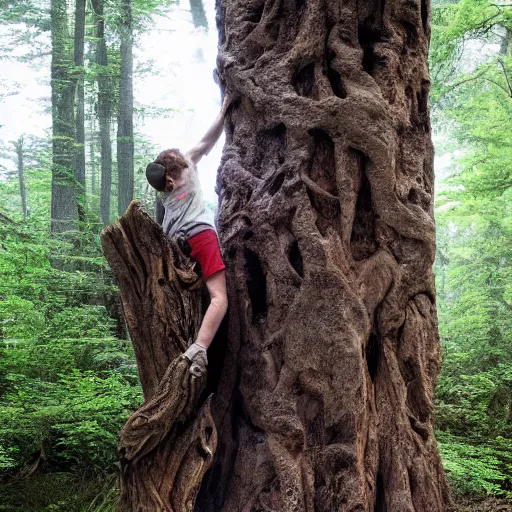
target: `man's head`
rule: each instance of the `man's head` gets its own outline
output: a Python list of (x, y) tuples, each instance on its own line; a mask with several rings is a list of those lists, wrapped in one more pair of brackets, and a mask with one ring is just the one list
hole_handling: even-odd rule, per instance
[(160, 153), (155, 161), (149, 164), (146, 169), (146, 176), (151, 186), (159, 191), (171, 191), (181, 179), (183, 170), (187, 168), (188, 164), (184, 157), (178, 149), (169, 149)]

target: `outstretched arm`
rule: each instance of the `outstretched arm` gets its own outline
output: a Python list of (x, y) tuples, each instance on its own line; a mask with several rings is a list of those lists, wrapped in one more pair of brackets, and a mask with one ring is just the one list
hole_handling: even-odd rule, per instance
[(212, 125), (203, 137), (187, 154), (196, 165), (201, 158), (209, 153), (219, 138), (223, 130), (225, 115), (230, 102), (228, 95), (226, 95), (220, 112)]

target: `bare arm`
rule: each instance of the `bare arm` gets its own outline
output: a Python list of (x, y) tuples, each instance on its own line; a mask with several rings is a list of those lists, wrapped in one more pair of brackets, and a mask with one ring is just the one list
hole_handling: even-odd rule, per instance
[(196, 165), (202, 157), (210, 152), (222, 133), (226, 111), (230, 103), (228, 95), (226, 95), (220, 112), (212, 125), (203, 137), (187, 154)]

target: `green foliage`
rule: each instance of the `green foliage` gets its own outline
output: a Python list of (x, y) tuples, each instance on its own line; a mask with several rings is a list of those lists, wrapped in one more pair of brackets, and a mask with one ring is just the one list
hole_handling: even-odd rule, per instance
[(489, 446), (485, 443), (473, 444), (462, 442), (460, 438), (438, 432), (438, 441), (444, 465), (451, 483), (452, 489), (456, 495), (469, 495), (479, 498), (489, 494), (498, 495), (510, 495), (507, 491), (503, 490), (504, 485), (510, 484), (510, 477), (512, 469), (512, 441), (497, 437), (493, 446)]
[[(472, 45), (477, 42), (483, 43), (496, 42), (498, 37), (496, 31), (510, 26), (512, 22), (512, 7), (508, 4), (501, 5), (488, 0), (461, 0), (457, 2), (444, 2), (435, 6), (433, 14), (433, 25), (430, 58), (432, 73), (434, 84), (432, 99), (435, 107), (443, 98), (447, 104), (451, 102), (444, 97), (458, 92), (459, 84), (464, 84), (477, 82), (491, 84), (492, 78), (497, 79), (500, 85), (507, 86), (507, 80), (503, 73), (499, 73), (496, 65), (499, 60), (497, 56), (482, 60), (480, 55), (468, 55)], [(473, 67), (475, 58), (481, 60), (481, 65), (476, 72), (466, 73), (465, 69)], [(504, 55), (502, 59), (508, 57)]]
[[(39, 460), (41, 468), (52, 471), (61, 468), (91, 475), (115, 471), (118, 432), (129, 414), (142, 400), (130, 342), (117, 338), (118, 322), (110, 316), (109, 311), (118, 311), (118, 293), (99, 251), (96, 237), (83, 230), (79, 246), (49, 240), (47, 231), (36, 231), (35, 226), (41, 217), (24, 224), (0, 222), (0, 374), (4, 376), (0, 384), (0, 469), (5, 476), (24, 470)], [(59, 270), (51, 266), (52, 259), (64, 262), (69, 270)]]
[(438, 5), (434, 13), (431, 65), (435, 82), (432, 96), (436, 125), (445, 138), (448, 130), (451, 141), (444, 146), (454, 155), (449, 176), (439, 185), (436, 206), (438, 251), (436, 265), (439, 323), (444, 355), (443, 370), (437, 386), (436, 409), (443, 458), (455, 492), (474, 495), (509, 493), (512, 488), (512, 314), (512, 207), (512, 59), (512, 7), (483, 0), (462, 0), (455, 3)]
[(19, 374), (8, 374), (6, 386), (0, 404), (0, 444), (9, 448), (3, 463), (3, 468), (20, 470), (34, 458), (43, 457), (48, 469), (62, 467), (91, 474), (115, 470), (116, 455), (115, 450), (119, 430), (129, 414), (140, 402), (140, 394), (137, 388), (115, 373), (100, 377), (93, 372), (76, 370), (54, 382), (46, 382), (41, 379), (31, 379)]
[(16, 480), (0, 488), (0, 511), (19, 512), (116, 512), (118, 491), (117, 484), (117, 475), (113, 474), (100, 478), (82, 478), (74, 473), (56, 473), (36, 475), (27, 480)]

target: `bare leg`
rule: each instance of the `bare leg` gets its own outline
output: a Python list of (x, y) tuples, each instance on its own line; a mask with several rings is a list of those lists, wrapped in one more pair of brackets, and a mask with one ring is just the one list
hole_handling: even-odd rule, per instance
[(209, 292), (211, 301), (204, 317), (195, 343), (207, 350), (214, 337), (227, 310), (228, 302), (226, 288), (225, 270), (221, 270), (213, 275), (205, 282)]
[(196, 341), (185, 351), (185, 356), (193, 363), (190, 369), (192, 373), (199, 376), (203, 373), (207, 363), (206, 350), (210, 345), (227, 310), (227, 300), (225, 271), (221, 270), (210, 277), (206, 282), (207, 287), (210, 295), (210, 304), (203, 319)]

